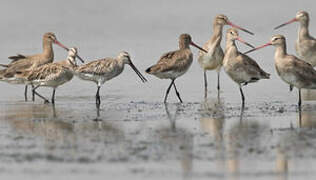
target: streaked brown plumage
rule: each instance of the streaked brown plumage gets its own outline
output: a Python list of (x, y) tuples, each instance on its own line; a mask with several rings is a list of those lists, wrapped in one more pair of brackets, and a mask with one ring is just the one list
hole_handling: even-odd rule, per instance
[(261, 69), (257, 63), (252, 59), (248, 56), (239, 52), (236, 46), (235, 41), (236, 40), (238, 40), (244, 43), (246, 43), (239, 37), (237, 29), (232, 28), (227, 30), (226, 35), (226, 45), (225, 54), (223, 62), (224, 69), (231, 79), (236, 82), (239, 86), (240, 91), (242, 99), (242, 104), (244, 105), (245, 98), (242, 90), (242, 86), (247, 84), (250, 83), (256, 82), (261, 79), (269, 79), (270, 75)]
[(73, 48), (69, 49), (67, 60), (64, 60), (59, 62), (46, 64), (31, 70), (24, 71), (16, 73), (17, 78), (22, 78), (25, 83), (31, 84), (36, 86), (33, 90), (34, 93), (40, 97), (45, 100), (46, 103), (49, 102), (48, 100), (39, 94), (35, 91), (38, 87), (42, 86), (51, 87), (53, 88), (52, 103), (55, 103), (55, 92), (57, 87), (69, 81), (73, 78), (73, 71), (77, 64), (76, 62), (77, 50), (76, 48)]
[[(27, 56), (19, 54), (16, 56), (10, 56), (9, 59), (12, 59), (12, 62), (7, 65), (0, 65), (7, 68), (5, 69), (0, 71), (0, 80), (10, 83), (18, 84), (22, 84), (24, 83), (23, 78), (18, 78), (14, 75), (18, 72), (34, 69), (42, 65), (53, 62), (54, 56), (54, 54), (52, 44), (54, 43), (62, 47), (62, 48), (66, 48), (66, 47), (62, 45), (59, 41), (58, 42), (54, 33), (48, 32), (43, 35), (43, 53)], [(26, 85), (25, 94), (25, 100), (27, 100), (26, 92), (27, 88), (27, 86)]]
[[(181, 34), (179, 38), (179, 50), (169, 52), (162, 55), (157, 63), (146, 70), (146, 72), (155, 76), (161, 79), (171, 79), (171, 83), (168, 88), (165, 95), (164, 102), (166, 102), (171, 86), (173, 85), (175, 89), (178, 98), (181, 103), (183, 101), (182, 100), (174, 82), (176, 78), (177, 78), (183, 75), (189, 68), (192, 63), (193, 59), (193, 55), (191, 51), (189, 46), (192, 45), (202, 50), (203, 50), (202, 48), (198, 46), (194, 43), (193, 42), (190, 35), (188, 34)], [(204, 50), (206, 53), (207, 51)]]
[(74, 72), (80, 79), (94, 82), (98, 85), (96, 96), (96, 105), (99, 106), (101, 102), (99, 92), (102, 85), (107, 81), (117, 76), (122, 73), (125, 64), (126, 64), (130, 65), (143, 82), (147, 81), (145, 77), (139, 72), (132, 62), (130, 56), (127, 52), (123, 51), (115, 58), (107, 58), (96, 60), (86, 64), (80, 66), (76, 68)]

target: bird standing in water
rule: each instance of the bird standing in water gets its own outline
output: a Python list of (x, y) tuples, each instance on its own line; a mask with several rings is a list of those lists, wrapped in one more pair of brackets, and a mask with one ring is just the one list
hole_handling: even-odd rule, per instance
[(208, 52), (207, 51), (195, 44), (192, 40), (191, 36), (188, 34), (181, 34), (179, 38), (179, 50), (168, 52), (162, 55), (157, 63), (146, 70), (146, 72), (155, 76), (161, 79), (171, 79), (171, 83), (167, 89), (164, 100), (164, 102), (167, 102), (167, 98), (170, 90), (173, 85), (175, 90), (178, 98), (181, 103), (183, 102), (177, 89), (175, 83), (176, 78), (180, 77), (181, 76), (185, 73), (186, 73), (190, 66), (193, 60), (193, 55), (190, 49), (190, 45), (194, 46), (199, 49), (203, 51)]
[(286, 38), (282, 35), (274, 35), (268, 43), (246, 52), (247, 53), (272, 45), (276, 48), (274, 57), (275, 61), (275, 67), (278, 74), (284, 82), (288, 84), (297, 88), (299, 94), (298, 107), (301, 112), (301, 89), (316, 89), (316, 71), (312, 65), (292, 55), (287, 54), (286, 43)]
[(222, 34), (223, 26), (228, 25), (236, 28), (246, 32), (253, 35), (253, 33), (247, 30), (236, 25), (229, 21), (228, 17), (222, 14), (220, 14), (215, 17), (213, 24), (213, 33), (210, 39), (204, 44), (203, 49), (204, 49), (209, 52), (205, 53), (204, 51), (200, 51), (199, 54), (198, 61), (204, 72), (204, 97), (207, 98), (207, 76), (206, 71), (212, 70), (216, 70), (217, 72), (217, 89), (219, 93), (220, 87), (220, 71), (222, 66), (224, 55), (224, 53), (222, 49), (220, 44), (222, 39)]
[(31, 70), (19, 72), (17, 72), (15, 76), (18, 78), (23, 78), (25, 83), (35, 86), (33, 89), (34, 94), (35, 94), (41, 98), (46, 102), (44, 103), (49, 103), (49, 101), (44, 97), (38, 93), (37, 94), (36, 89), (42, 86), (48, 87), (52, 87), (53, 91), (51, 101), (53, 105), (55, 102), (55, 94), (57, 87), (58, 87), (69, 81), (73, 78), (73, 71), (77, 66), (76, 60), (77, 52), (77, 48), (72, 48), (68, 50), (68, 55), (67, 59), (59, 62), (52, 63), (46, 64)]
[(100, 96), (99, 93), (101, 86), (107, 81), (121, 74), (124, 69), (125, 64), (126, 64), (130, 65), (135, 72), (143, 82), (147, 81), (145, 77), (139, 72), (132, 62), (130, 56), (127, 52), (123, 51), (115, 58), (106, 58), (98, 60), (96, 60), (80, 66), (76, 68), (74, 72), (76, 76), (83, 80), (92, 81), (96, 83), (97, 85), (96, 101), (96, 105), (99, 106), (101, 102)]
[(231, 79), (238, 84), (240, 90), (242, 101), (242, 105), (244, 106), (245, 99), (244, 94), (242, 90), (242, 86), (259, 81), (261, 79), (269, 79), (270, 75), (261, 69), (259, 65), (252, 59), (248, 56), (239, 52), (236, 46), (235, 41), (237, 40), (253, 48), (255, 48), (254, 47), (240, 38), (237, 30), (233, 28), (227, 30), (226, 35), (226, 45), (225, 54), (223, 62), (224, 69)]

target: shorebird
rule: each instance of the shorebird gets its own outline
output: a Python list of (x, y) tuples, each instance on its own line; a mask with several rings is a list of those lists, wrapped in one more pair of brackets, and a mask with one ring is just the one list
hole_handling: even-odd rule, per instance
[(136, 73), (142, 81), (142, 82), (146, 82), (147, 81), (145, 77), (139, 72), (132, 62), (130, 56), (127, 52), (124, 51), (119, 53), (119, 55), (115, 58), (107, 58), (96, 60), (86, 64), (82, 65), (77, 68), (76, 68), (74, 72), (76, 76), (83, 80), (92, 81), (96, 83), (97, 85), (96, 101), (96, 105), (100, 105), (101, 101), (99, 93), (101, 86), (107, 81), (117, 76), (122, 73), (123, 70), (126, 63), (127, 64), (131, 66), (131, 67)]
[(294, 22), (299, 22), (300, 26), (298, 32), (298, 36), (295, 45), (296, 52), (299, 58), (307, 62), (313, 66), (315, 67), (316, 65), (316, 40), (314, 37), (310, 36), (308, 27), (309, 25), (309, 14), (305, 11), (301, 11), (297, 12), (296, 17), (291, 20), (276, 27), (273, 29), (277, 29)]
[(279, 76), (280, 76), (282, 80), (288, 84), (297, 88), (299, 93), (299, 97), (298, 106), (301, 111), (301, 89), (316, 89), (316, 70), (314, 70), (312, 65), (296, 57), (297, 56), (287, 54), (286, 43), (286, 38), (282, 35), (276, 35), (271, 38), (270, 42), (246, 52), (247, 53), (260, 49), (264, 47), (272, 45), (276, 47), (275, 56), (274, 55), (275, 63), (275, 67)]
[[(309, 25), (309, 14), (305, 11), (301, 11), (297, 12), (296, 17), (287, 22), (280, 25), (273, 29), (277, 29), (292, 23), (295, 22), (299, 22), (300, 26), (298, 32), (298, 36), (295, 45), (296, 54), (297, 54), (299, 58), (309, 63), (314, 67), (316, 66), (316, 40), (314, 37), (310, 36), (308, 27)], [(292, 91), (293, 87), (293, 86), (290, 85), (290, 91)]]
[(179, 38), (179, 50), (168, 52), (162, 55), (157, 63), (146, 70), (146, 72), (155, 76), (161, 79), (171, 79), (171, 83), (167, 89), (164, 100), (164, 102), (166, 102), (170, 89), (173, 85), (176, 92), (176, 94), (178, 98), (181, 103), (183, 102), (177, 89), (174, 81), (179, 77), (183, 75), (189, 68), (193, 60), (193, 55), (191, 51), (189, 46), (192, 45), (201, 50), (207, 52), (207, 51), (195, 44), (192, 40), (190, 35), (188, 34), (181, 34)]
[(235, 41), (237, 40), (249, 46), (254, 48), (253, 46), (247, 43), (240, 38), (237, 30), (233, 28), (227, 30), (226, 37), (226, 45), (225, 54), (223, 62), (224, 69), (231, 79), (238, 84), (240, 90), (242, 101), (242, 105), (244, 105), (245, 99), (242, 89), (242, 86), (259, 81), (261, 79), (269, 79), (270, 74), (269, 74), (262, 70), (256, 62), (252, 59), (246, 55), (239, 52), (236, 46)]
[(24, 79), (24, 82), (34, 85), (33, 92), (35, 94), (41, 98), (46, 102), (44, 103), (49, 103), (49, 101), (44, 97), (38, 93), (37, 94), (36, 89), (42, 86), (51, 87), (53, 88), (53, 91), (51, 101), (53, 105), (55, 102), (55, 94), (56, 88), (71, 80), (73, 77), (73, 71), (77, 66), (76, 60), (77, 52), (77, 48), (71, 48), (69, 50), (67, 59), (59, 62), (46, 64), (31, 70), (20, 72), (16, 72), (16, 73), (15, 77)]
[(206, 99), (207, 95), (207, 76), (206, 71), (211, 70), (216, 70), (217, 72), (217, 89), (219, 92), (220, 88), (220, 71), (222, 66), (224, 55), (224, 53), (220, 45), (222, 37), (222, 32), (223, 26), (228, 25), (236, 28), (246, 32), (252, 35), (254, 35), (255, 34), (247, 30), (236, 25), (229, 21), (228, 17), (222, 14), (220, 14), (215, 17), (213, 24), (213, 33), (210, 39), (204, 44), (203, 49), (208, 50), (208, 54), (203, 51), (199, 51), (199, 54), (198, 61), (200, 65), (204, 72), (204, 80), (205, 96)]
[[(0, 71), (0, 80), (3, 81), (14, 84), (24, 84), (24, 83), (23, 79), (17, 78), (15, 76), (16, 72), (20, 72), (26, 70), (33, 69), (42, 65), (53, 62), (54, 56), (53, 48), (52, 45), (53, 43), (65, 49), (69, 49), (66, 47), (58, 41), (54, 33), (48, 32), (43, 35), (43, 52), (39, 54), (31, 55), (28, 56), (20, 54), (17, 54), (17, 56), (11, 56), (8, 58), (12, 60), (10, 64), (5, 65), (1, 64), (0, 66), (7, 68)], [(27, 101), (27, 84), (25, 87), (25, 101)], [(34, 97), (33, 95), (33, 99), (34, 101)]]

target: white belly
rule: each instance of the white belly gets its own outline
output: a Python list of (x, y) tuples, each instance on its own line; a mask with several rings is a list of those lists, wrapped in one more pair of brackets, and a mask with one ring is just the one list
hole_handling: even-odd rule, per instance
[(203, 53), (203, 54), (199, 56), (198, 61), (201, 67), (206, 70), (212, 70), (217, 69), (219, 70), (222, 65), (223, 60), (224, 56), (222, 50), (220, 48), (216, 48), (214, 53), (211, 51), (210, 51), (207, 53)]

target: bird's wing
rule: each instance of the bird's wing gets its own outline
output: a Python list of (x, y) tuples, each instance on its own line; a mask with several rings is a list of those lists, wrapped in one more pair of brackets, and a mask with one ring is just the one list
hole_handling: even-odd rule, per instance
[(307, 82), (312, 82), (316, 84), (316, 72), (312, 65), (294, 56), (290, 56), (292, 60), (293, 65), (288, 67), (291, 67), (291, 72), (295, 74), (294, 75), (302, 81)]
[(31, 71), (27, 71), (23, 72), (22, 70), (22, 73), (26, 73), (27, 75), (27, 79), (30, 81), (39, 80), (43, 80), (52, 78), (59, 73), (60, 73), (64, 72), (65, 68), (62, 66), (57, 64), (49, 63), (51, 64), (46, 64), (39, 67)]
[(19, 61), (19, 60), (27, 58), (27, 56), (20, 54), (15, 55), (17, 56), (9, 56), (8, 58), (12, 60), (11, 63), (16, 62), (14, 61)]
[(178, 49), (177, 51), (173, 51), (163, 54), (157, 64), (152, 66), (150, 69), (151, 72), (165, 72), (170, 70), (174, 70), (174, 67), (179, 67), (176, 69), (180, 69), (182, 68), (180, 67), (185, 65), (184, 59), (187, 58), (187, 54), (185, 53), (181, 53)]
[(101, 75), (105, 75), (112, 72), (114, 69), (117, 63), (115, 60), (116, 59), (108, 58), (103, 58), (105, 59), (96, 60), (78, 67), (76, 70), (76, 72), (88, 74)]
[(241, 53), (240, 52), (240, 56), (238, 56), (238, 57), (243, 59), (242, 63), (242, 67), (243, 65), (245, 72), (246, 70), (249, 74), (253, 74), (254, 76), (258, 75), (258, 73), (262, 76), (266, 77), (268, 78), (270, 74), (269, 74), (262, 70), (260, 66), (257, 63), (257, 62), (248, 56)]

